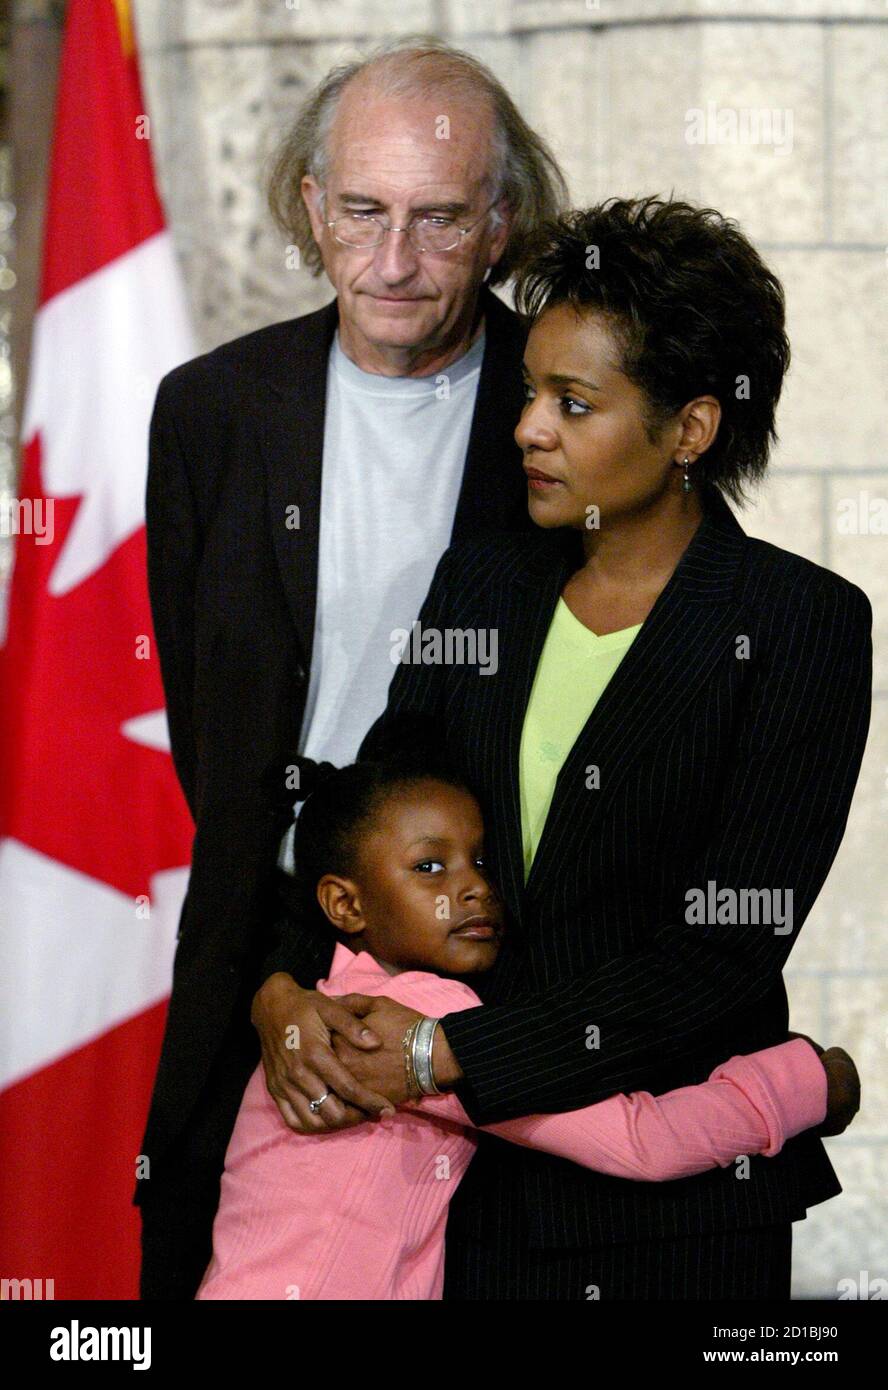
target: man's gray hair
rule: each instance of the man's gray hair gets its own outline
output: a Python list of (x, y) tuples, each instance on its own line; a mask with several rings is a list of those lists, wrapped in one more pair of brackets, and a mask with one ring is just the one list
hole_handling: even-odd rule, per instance
[(505, 199), (512, 213), (512, 228), (504, 253), (490, 274), (488, 284), (504, 283), (524, 262), (533, 236), (541, 222), (552, 219), (568, 208), (568, 189), (556, 159), (543, 139), (527, 125), (505, 88), (482, 62), (434, 37), (421, 35), (388, 41), (375, 47), (364, 58), (335, 66), (311, 94), (273, 156), (268, 183), (268, 204), (277, 226), (300, 251), (303, 264), (316, 276), (324, 268), (301, 193), (302, 176), (310, 173), (323, 189), (329, 172), (329, 138), (341, 94), (349, 82), (361, 73), (370, 77), (375, 94), (425, 98), (443, 91), (475, 102), (486, 101), (493, 117), (493, 137), (490, 164), (484, 179), (489, 201)]

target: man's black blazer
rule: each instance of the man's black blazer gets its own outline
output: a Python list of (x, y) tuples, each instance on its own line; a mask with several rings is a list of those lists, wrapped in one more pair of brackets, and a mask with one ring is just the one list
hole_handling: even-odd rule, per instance
[[(843, 834), (866, 740), (871, 700), (871, 607), (859, 587), (804, 559), (746, 535), (718, 492), (705, 493), (705, 518), (562, 766), (528, 882), (524, 884), (518, 778), (518, 745), (535, 669), (558, 596), (580, 557), (577, 533), (541, 532), (457, 544), (443, 555), (419, 619), (423, 629), (496, 629), (499, 670), (492, 676), (466, 665), (399, 665), (386, 710), (365, 738), (359, 756), (375, 756), (408, 739), (442, 750), (480, 798), (487, 826), (486, 857), (509, 909), (510, 931), (493, 972), (472, 980), (485, 1006), (444, 1018), (445, 1034), (467, 1078), (456, 1088), (471, 1118), (482, 1125), (529, 1113), (574, 1109), (629, 1090), (664, 1091), (705, 1080), (717, 1063), (785, 1040), (789, 1019), (781, 971), (832, 864)], [(807, 1207), (842, 1191), (821, 1140), (810, 1132), (787, 1142), (780, 1155), (672, 1182), (649, 1185), (599, 1174), (486, 1135), (450, 1207), (448, 1236), (485, 1241), (504, 1260), (529, 1247), (564, 1247), (695, 1234), (802, 1218)], [(290, 915), (277, 962), (306, 984), (328, 968), (333, 946)], [(732, 923), (729, 898), (702, 926), (686, 919), (686, 893), (710, 885), (738, 893)], [(792, 930), (766, 918), (740, 890), (792, 890)], [(785, 916), (786, 897), (771, 899), (775, 917)]]
[[(263, 793), (262, 776), (298, 740), (307, 688), (315, 613), (327, 359), (339, 314), (336, 299), (320, 311), (249, 334), (175, 369), (161, 381), (151, 423), (146, 507), (150, 598), (163, 679), (174, 763), (196, 825), (189, 888), (181, 916), (171, 1002), (143, 1148), (158, 1178), (170, 1143), (184, 1130), (227, 1033), (239, 1029), (244, 1051), (260, 1052), (243, 1000), (257, 985), (279, 907), (275, 885), (280, 825)], [(526, 334), (518, 317), (485, 286), (478, 305), (485, 318), (486, 341), (464, 473), (452, 530), (453, 541), (503, 527), (527, 529), (526, 484), (513, 434), (522, 406), (521, 362)], [(219, 1176), (228, 1135), (220, 1132), (216, 1144)]]

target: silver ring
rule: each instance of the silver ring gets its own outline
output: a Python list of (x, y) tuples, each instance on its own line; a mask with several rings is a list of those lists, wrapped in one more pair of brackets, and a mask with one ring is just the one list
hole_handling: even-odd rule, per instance
[(309, 1109), (316, 1114), (319, 1110), (322, 1104), (328, 1099), (330, 1094), (329, 1092), (325, 1092), (320, 1098), (310, 1101)]

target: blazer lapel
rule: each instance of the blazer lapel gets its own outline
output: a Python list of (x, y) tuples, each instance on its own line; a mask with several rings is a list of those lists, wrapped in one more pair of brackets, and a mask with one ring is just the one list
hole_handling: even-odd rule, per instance
[(328, 357), (338, 319), (336, 299), (322, 309), (293, 322), (292, 351), (269, 359), (264, 365), (263, 382), (274, 395), (273, 404), (264, 399), (256, 408), (255, 419), (266, 478), (268, 524), (286, 598), (301, 643), (306, 671), (310, 662), (314, 630), (317, 591), (322, 462)]
[[(526, 894), (540, 893), (549, 878), (570, 856), (573, 839), (587, 835), (600, 821), (625, 772), (649, 744), (678, 719), (738, 631), (739, 608), (733, 596), (746, 541), (744, 533), (719, 494), (707, 498), (704, 518), (673, 574), (577, 738), (558, 775), (548, 815), (526, 885)], [(523, 682), (520, 716), (513, 721), (509, 771), (512, 798), (519, 811), (509, 860), (517, 859), (523, 885), (518, 768), (521, 729), (537, 663)], [(553, 565), (551, 572), (559, 595), (566, 575), (564, 566)], [(586, 788), (587, 767), (598, 768), (598, 788)], [(537, 630), (533, 649), (543, 648)], [(539, 605), (535, 602), (530, 611), (541, 617)]]
[[(338, 303), (335, 299), (322, 309), (293, 322), (292, 351), (267, 358), (261, 369), (263, 384), (275, 395), (272, 407), (263, 399), (254, 415), (266, 476), (269, 525), (286, 598), (300, 639), (307, 670), (311, 659), (317, 592), (322, 467), (328, 358), (338, 320)], [(521, 470), (521, 453), (512, 435), (521, 411), (523, 396), (520, 366), (526, 334), (517, 316), (485, 286), (479, 297), (479, 311), (485, 314), (485, 348), (464, 471), (450, 540), (454, 541), (501, 526), (530, 525), (526, 504), (526, 482)], [(291, 521), (298, 516), (298, 529)]]
[(491, 783), (498, 791), (494, 808), (497, 878), (516, 925), (521, 929), (525, 889), (519, 783), (519, 750), (524, 719), (539, 659), (559, 596), (570, 573), (583, 561), (579, 537), (570, 532), (542, 532), (536, 527), (529, 537), (520, 575), (513, 575), (503, 584), (493, 625), (498, 631), (499, 665), (496, 695), (497, 708), (503, 711), (505, 724), (492, 749)]

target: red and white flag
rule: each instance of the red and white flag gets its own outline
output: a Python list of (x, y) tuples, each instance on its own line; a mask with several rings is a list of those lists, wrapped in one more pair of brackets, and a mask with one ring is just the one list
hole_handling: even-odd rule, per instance
[(24, 459), (17, 500), (3, 511), (15, 535), (15, 558), (0, 639), (0, 1291), (8, 1297), (136, 1298), (139, 1216), (131, 1205), (139, 1149), (163, 1029), (178, 915), (186, 884), (193, 826), (172, 766), (147, 592), (144, 505), (149, 415), (159, 378), (194, 352), (172, 245), (157, 194), (128, 0), (70, 0), (60, 68), (41, 282), (23, 427)]

